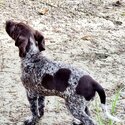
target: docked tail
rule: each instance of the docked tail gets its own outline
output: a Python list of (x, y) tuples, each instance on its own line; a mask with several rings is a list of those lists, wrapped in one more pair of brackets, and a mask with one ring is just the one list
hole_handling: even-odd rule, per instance
[(112, 120), (117, 122), (121, 122), (121, 120), (111, 115), (108, 110), (106, 104), (106, 97), (104, 89), (100, 86), (102, 85), (99, 85), (97, 82), (95, 85), (95, 89), (99, 95), (101, 103), (101, 107), (103, 111), (107, 117), (108, 118)]

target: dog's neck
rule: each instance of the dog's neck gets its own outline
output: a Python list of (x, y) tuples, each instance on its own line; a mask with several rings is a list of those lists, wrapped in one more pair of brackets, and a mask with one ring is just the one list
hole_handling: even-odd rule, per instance
[(32, 57), (32, 60), (34, 56), (36, 58), (40, 53), (38, 46), (36, 46), (34, 39), (30, 37), (30, 44), (29, 51), (27, 52), (25, 57), (21, 58), (23, 60), (28, 60), (26, 59), (30, 60)]
[(36, 40), (30, 37), (30, 49), (28, 53), (33, 54), (39, 53), (40, 52), (38, 46), (37, 47), (34, 40)]

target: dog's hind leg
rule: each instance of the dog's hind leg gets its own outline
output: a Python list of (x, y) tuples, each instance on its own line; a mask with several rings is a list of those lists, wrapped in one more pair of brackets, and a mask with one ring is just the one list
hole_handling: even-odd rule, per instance
[[(70, 100), (69, 98), (67, 102), (66, 100), (66, 105), (69, 110), (74, 117), (79, 120), (80, 120), (81, 123), (78, 124), (83, 125), (97, 125), (88, 114), (86, 114), (85, 110), (86, 106), (84, 101), (86, 100), (83, 99), (78, 97), (72, 96), (71, 98), (70, 96)], [(76, 125), (74, 122), (73, 125)]]
[[(83, 125), (78, 119), (74, 119), (73, 124), (74, 125)], [(90, 112), (88, 107), (86, 105), (85, 112), (88, 116), (90, 116)]]
[(45, 97), (44, 96), (40, 96), (35, 93), (27, 91), (27, 97), (30, 104), (30, 109), (32, 113), (32, 116), (29, 117), (25, 120), (24, 125), (35, 125), (43, 115), (44, 113), (44, 103)]

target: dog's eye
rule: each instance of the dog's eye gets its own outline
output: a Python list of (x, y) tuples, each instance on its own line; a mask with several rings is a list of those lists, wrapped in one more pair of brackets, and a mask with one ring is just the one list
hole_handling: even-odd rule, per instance
[(22, 40), (18, 40), (18, 45), (20, 45), (25, 41)]
[(15, 43), (16, 46), (20, 46), (23, 42), (24, 41), (17, 40)]

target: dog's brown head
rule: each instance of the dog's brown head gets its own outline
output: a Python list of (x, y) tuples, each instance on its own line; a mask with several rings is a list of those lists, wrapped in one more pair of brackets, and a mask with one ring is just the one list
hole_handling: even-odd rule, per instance
[[(23, 23), (19, 23), (11, 21), (6, 21), (6, 31), (11, 38), (15, 40), (15, 47), (16, 45), (19, 49), (19, 56), (21, 57), (25, 57), (26, 54), (29, 50), (31, 45), (34, 44), (35, 44), (36, 48), (37, 46), (40, 52), (41, 51), (45, 50), (45, 41), (43, 35), (38, 31), (33, 29), (29, 26)], [(33, 42), (34, 40), (34, 43), (31, 42), (31, 38)]]

